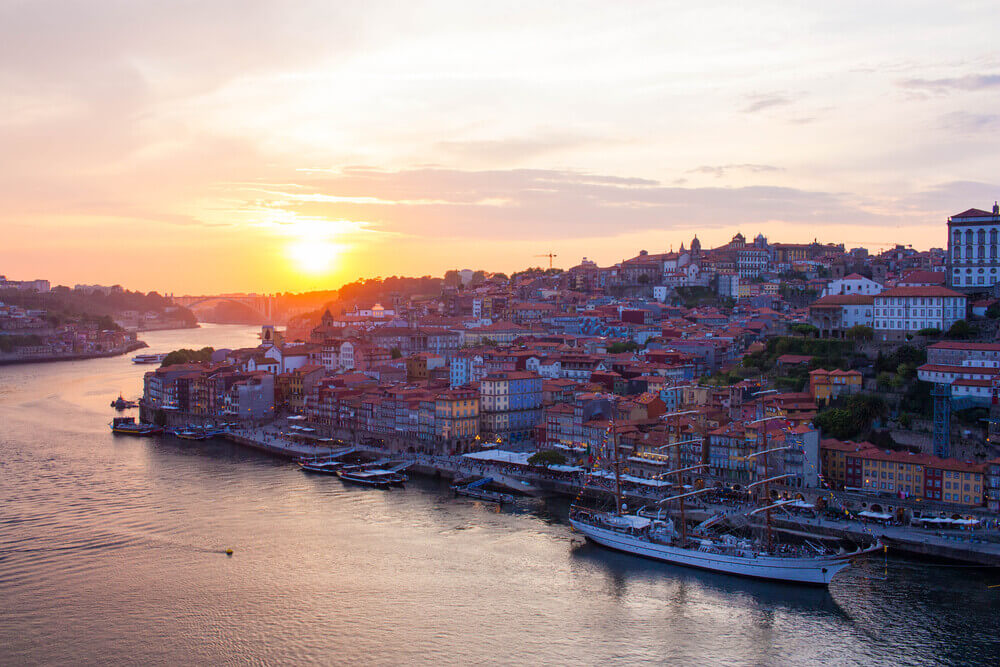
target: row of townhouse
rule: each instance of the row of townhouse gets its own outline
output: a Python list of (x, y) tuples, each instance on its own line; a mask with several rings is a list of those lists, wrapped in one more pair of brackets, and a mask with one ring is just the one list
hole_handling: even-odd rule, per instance
[(169, 411), (202, 419), (219, 419), (262, 420), (275, 417), (275, 375), (264, 371), (243, 371), (231, 364), (182, 364), (159, 368), (144, 375), (143, 407), (154, 414), (158, 411)]
[(871, 493), (891, 494), (901, 498), (923, 499), (972, 507), (984, 505), (986, 489), (986, 464), (975, 464), (955, 459), (944, 459), (929, 455), (880, 449), (871, 443), (844, 442), (830, 439), (820, 443), (823, 476), (826, 482), (835, 488), (859, 489)]

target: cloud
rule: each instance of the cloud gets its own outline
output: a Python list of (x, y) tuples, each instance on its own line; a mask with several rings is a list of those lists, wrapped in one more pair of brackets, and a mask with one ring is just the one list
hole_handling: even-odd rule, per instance
[(940, 78), (936, 79), (916, 78), (901, 80), (898, 85), (904, 88), (920, 92), (943, 94), (955, 91), (975, 91), (996, 88), (1000, 87), (1000, 74), (982, 74), (978, 75), (968, 75), (960, 77)]
[(956, 111), (941, 116), (941, 126), (945, 129), (971, 134), (988, 131), (993, 131), (1000, 128), (1000, 113), (978, 113), (963, 111)]
[(784, 96), (775, 94), (759, 94), (755, 95), (750, 95), (746, 96), (750, 103), (742, 109), (742, 113), (756, 113), (773, 107), (790, 105), (793, 101)]
[[(383, 231), (428, 238), (502, 239), (557, 238), (569, 236), (607, 237), (632, 232), (670, 228), (712, 227), (779, 222), (813, 225), (829, 223), (877, 225), (891, 220), (862, 208), (840, 194), (783, 187), (757, 186), (734, 188), (665, 186), (654, 180), (562, 170), (470, 170), (428, 168), (391, 171), (361, 170), (316, 174), (314, 178), (300, 179), (293, 193), (285, 194), (274, 188), (275, 204), (291, 214), (316, 219), (372, 220)], [(261, 207), (259, 188), (244, 206)], [(749, 165), (766, 171), (768, 165)]]
[(688, 173), (694, 173), (709, 174), (719, 178), (723, 177), (730, 171), (744, 171), (752, 173), (760, 173), (784, 171), (783, 168), (770, 165), (760, 164), (745, 163), (743, 164), (714, 165), (704, 165), (688, 171)]
[(547, 134), (537, 137), (500, 139), (496, 140), (443, 141), (436, 144), (437, 148), (450, 156), (462, 159), (469, 159), (497, 163), (517, 162), (563, 150), (587, 147), (599, 142), (597, 138), (570, 134)]

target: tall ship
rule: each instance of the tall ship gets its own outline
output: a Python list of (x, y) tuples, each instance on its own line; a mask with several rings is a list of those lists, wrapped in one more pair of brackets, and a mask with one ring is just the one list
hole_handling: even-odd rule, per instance
[[(768, 449), (766, 421), (774, 417), (763, 419), (764, 447), (746, 458), (763, 457), (763, 477), (747, 486), (747, 490), (761, 488), (762, 506), (713, 515), (692, 529), (688, 528), (685, 513), (685, 500), (701, 494), (717, 492), (713, 487), (686, 491), (681, 475), (708, 467), (703, 465), (680, 467), (680, 436), (673, 445), (677, 454), (677, 468), (662, 473), (660, 477), (676, 477), (675, 493), (633, 513), (627, 513), (622, 494), (621, 459), (614, 423), (610, 429), (610, 446), (606, 447), (613, 477), (614, 507), (608, 511), (581, 506), (579, 497), (571, 508), (570, 525), (593, 542), (608, 548), (674, 564), (740, 576), (798, 584), (825, 586), (855, 559), (884, 547), (878, 540), (846, 550), (806, 540), (796, 544), (778, 542), (772, 523), (772, 512), (795, 501), (771, 501), (769, 486), (789, 475), (767, 476), (767, 454), (785, 447)], [(763, 530), (753, 526), (754, 517), (764, 516)], [(663, 507), (671, 505), (676, 509), (677, 520)]]

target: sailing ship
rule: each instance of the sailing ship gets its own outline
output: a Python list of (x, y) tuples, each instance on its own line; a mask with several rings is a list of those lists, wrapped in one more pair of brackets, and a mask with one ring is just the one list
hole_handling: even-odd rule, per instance
[[(761, 487), (767, 503), (762, 507), (729, 515), (717, 514), (702, 522), (692, 531), (688, 530), (685, 509), (686, 499), (717, 489), (703, 488), (672, 495), (657, 502), (657, 508), (642, 508), (631, 514), (624, 511), (621, 483), (621, 468), (617, 434), (613, 422), (611, 426), (611, 459), (614, 475), (614, 510), (601, 511), (573, 504), (570, 514), (570, 525), (592, 541), (605, 547), (670, 563), (734, 575), (791, 583), (825, 586), (856, 558), (884, 548), (878, 540), (848, 551), (806, 541), (800, 544), (776, 544), (772, 520), (772, 511), (795, 501), (770, 501), (769, 485), (789, 475), (767, 476), (767, 454), (781, 448), (767, 449), (767, 418), (757, 422), (764, 422), (764, 448), (746, 458), (764, 457), (764, 478), (750, 484), (747, 489)], [(765, 516), (765, 537), (722, 532), (728, 524), (747, 522), (759, 513)], [(677, 468), (661, 475), (678, 477), (678, 486), (683, 489), (680, 475), (707, 467), (703, 465), (680, 467), (679, 428), (677, 442), (671, 443), (677, 452)], [(678, 504), (678, 522), (661, 508), (668, 503)]]

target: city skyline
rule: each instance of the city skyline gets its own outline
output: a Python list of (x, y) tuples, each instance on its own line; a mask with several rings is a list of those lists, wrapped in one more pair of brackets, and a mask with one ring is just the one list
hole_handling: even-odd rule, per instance
[[(368, 3), (362, 8), (256, 3), (142, 7), (100, 2), (84, 6), (10, 5), (0, 10), (1, 143), (4, 147), (1, 266), (10, 278), (110, 284), (175, 293), (268, 292), (335, 288), (360, 277), (433, 274), (466, 266), (504, 272), (548, 262), (539, 255), (557, 252), (556, 266), (573, 267), (584, 255), (606, 267), (643, 249), (659, 253), (698, 235), (707, 246), (722, 244), (737, 232), (790, 242), (841, 242), (854, 246), (912, 243), (916, 248), (946, 247), (943, 220), (971, 205), (988, 209), (1000, 190), (987, 176), (997, 147), (1000, 60), (987, 30), (993, 8), (981, 2), (942, 7), (902, 3), (815, 8), (631, 5), (624, 7), (551, 3), (519, 11), (437, 3), (408, 7)], [(947, 57), (927, 46), (947, 45)]]

